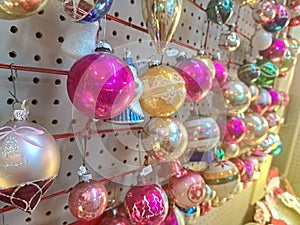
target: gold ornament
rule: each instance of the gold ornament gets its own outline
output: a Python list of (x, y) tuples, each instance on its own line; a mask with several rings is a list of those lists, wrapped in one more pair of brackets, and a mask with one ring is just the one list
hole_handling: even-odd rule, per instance
[(167, 44), (170, 42), (178, 24), (181, 15), (183, 0), (142, 0), (142, 11), (144, 20), (146, 23), (148, 31), (153, 41), (157, 51), (160, 54), (164, 54)]
[(183, 79), (179, 73), (175, 70), (169, 67), (165, 66), (157, 66), (152, 68), (151, 68), (143, 74), (140, 78), (143, 84), (144, 88), (143, 94), (140, 99), (140, 103), (143, 110), (153, 116), (164, 117), (171, 115), (177, 111), (183, 104), (186, 96), (186, 92), (185, 83)]
[(0, 1), (0, 19), (13, 20), (25, 18), (33, 15), (37, 13), (45, 7), (48, 2), (48, 0), (4, 0)]

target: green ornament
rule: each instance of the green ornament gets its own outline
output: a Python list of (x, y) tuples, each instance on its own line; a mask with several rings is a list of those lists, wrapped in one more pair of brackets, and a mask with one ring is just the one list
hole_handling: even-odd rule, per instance
[(257, 80), (261, 73), (261, 71), (260, 67), (253, 63), (247, 63), (239, 67), (238, 72), (238, 77), (240, 80), (248, 85), (254, 84)]
[(216, 156), (218, 159), (223, 161), (224, 159), (225, 161), (225, 154), (223, 150), (222, 149), (218, 149), (218, 148), (215, 150)]
[(257, 62), (257, 67), (258, 65), (261, 71), (261, 75), (258, 78), (256, 82), (256, 84), (264, 86), (265, 85), (272, 85), (275, 81), (275, 80), (279, 75), (279, 70), (278, 66), (273, 63), (269, 61), (263, 60), (261, 60)]
[(210, 2), (209, 2), (206, 10), (207, 16), (211, 21), (220, 25), (222, 25), (226, 23), (229, 20), (233, 13), (233, 1), (231, 0), (210, 0)]

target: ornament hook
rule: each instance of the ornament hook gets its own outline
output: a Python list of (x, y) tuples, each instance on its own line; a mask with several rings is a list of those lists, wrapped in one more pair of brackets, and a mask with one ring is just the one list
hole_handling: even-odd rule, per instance
[(14, 100), (13, 105), (13, 109), (15, 109), (15, 104), (20, 103), (18, 104), (22, 104), (22, 102), (18, 100), (16, 93), (16, 86), (15, 81), (18, 76), (17, 72), (18, 71), (13, 69), (13, 64), (14, 63), (10, 64), (10, 72), (11, 72), (9, 77), (8, 78), (9, 81), (12, 82), (13, 93), (12, 91), (8, 91), (11, 96), (12, 96)]

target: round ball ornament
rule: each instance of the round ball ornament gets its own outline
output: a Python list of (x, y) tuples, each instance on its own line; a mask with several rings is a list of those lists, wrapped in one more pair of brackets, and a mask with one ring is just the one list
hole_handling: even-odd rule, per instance
[(216, 72), (215, 77), (213, 83), (214, 81), (214, 87), (222, 87), (227, 81), (229, 75), (227, 67), (221, 62), (219, 60), (215, 60), (214, 63), (215, 68)]
[(130, 189), (126, 195), (124, 203), (125, 204), (125, 208), (130, 220), (133, 224), (146, 225), (154, 225), (161, 224), (166, 218), (168, 213), (169, 207), (168, 199), (166, 194), (160, 186), (156, 184), (149, 185), (142, 185), (134, 186)]
[(279, 135), (275, 133), (269, 133), (265, 139), (264, 139), (260, 145), (261, 149), (264, 154), (269, 154), (273, 151), (278, 148), (278, 147), (281, 143)]
[(210, 0), (207, 6), (206, 12), (207, 14), (208, 19), (215, 23), (219, 24), (220, 25), (224, 25), (231, 17), (233, 13), (233, 11), (234, 3), (230, 0)]
[(200, 206), (195, 206), (197, 207), (187, 208), (189, 209), (181, 208), (179, 206), (179, 208), (183, 214), (184, 216), (185, 225), (194, 225), (197, 221), (197, 220), (201, 214), (201, 211)]
[(174, 176), (169, 179), (169, 184), (168, 188), (170, 197), (177, 205), (183, 208), (191, 208), (197, 206), (205, 200), (205, 197), (206, 189), (204, 180), (200, 174), (196, 172), (189, 170), (184, 170), (180, 175)]
[(238, 144), (236, 143), (229, 143), (223, 142), (221, 146), (222, 151), (223, 149), (224, 154), (224, 158), (226, 159), (230, 159), (238, 156), (240, 152), (240, 149)]
[(143, 146), (147, 154), (154, 159), (161, 162), (164, 161), (168, 161), (176, 159), (181, 156), (184, 152), (187, 146), (188, 142), (188, 137), (186, 128), (182, 124), (181, 122), (174, 118), (164, 117), (163, 118), (157, 117), (152, 117), (147, 123), (144, 127), (141, 137)]
[(105, 187), (97, 181), (93, 180), (89, 180), (87, 181), (83, 181), (78, 183), (71, 191), (69, 195), (68, 202), (69, 208), (72, 214), (77, 218), (83, 220), (91, 220), (96, 218), (100, 216), (104, 211), (107, 206), (108, 202), (108, 194)]
[(259, 90), (257, 86), (253, 84), (251, 85), (249, 85), (249, 89), (251, 94), (251, 101), (252, 101), (256, 100), (259, 94)]
[(272, 85), (277, 77), (279, 76), (279, 68), (273, 63), (269, 61), (265, 60), (259, 60), (257, 63), (261, 70), (261, 74), (258, 78), (256, 82), (256, 84), (262, 85), (263, 86), (268, 85)]
[(178, 207), (175, 206), (175, 204), (171, 204), (169, 207), (169, 211), (167, 216), (163, 223), (160, 225), (185, 225), (184, 217), (183, 214)]
[(225, 142), (232, 143), (239, 143), (244, 137), (246, 133), (247, 129), (246, 125), (243, 120), (237, 117), (233, 116), (227, 119), (226, 127), (224, 133), (224, 137), (223, 141)]
[(268, 111), (273, 112), (271, 111), (275, 111), (275, 112), (279, 110), (282, 104), (282, 102), (283, 100), (281, 95), (280, 92), (273, 89), (270, 89), (268, 92), (271, 98), (271, 101), (270, 106), (268, 110)]
[(212, 86), (212, 81), (213, 77), (211, 72), (210, 70), (204, 62), (190, 58), (191, 59), (186, 59), (179, 62), (176, 66), (182, 72), (180, 73), (185, 82), (186, 90), (187, 90), (187, 94), (186, 96), (187, 100), (194, 102), (198, 101), (202, 99), (207, 95), (210, 90)]
[(185, 128), (187, 129), (188, 135), (188, 147), (187, 145), (188, 150), (193, 151), (204, 152), (215, 147), (217, 144), (220, 138), (220, 131), (219, 127), (217, 123), (213, 118), (209, 117), (204, 117), (195, 111), (191, 111), (191, 114), (184, 123)]
[(155, 66), (146, 71), (140, 78), (143, 84), (144, 90), (143, 94), (140, 99), (140, 103), (143, 110), (153, 116), (164, 117), (171, 115), (177, 111), (183, 104), (186, 97), (186, 92), (185, 81), (178, 72), (170, 67), (166, 66)]
[(0, 19), (13, 20), (22, 19), (33, 15), (36, 14), (43, 9), (47, 5), (48, 1), (49, 0), (34, 0), (36, 1), (28, 0), (4, 0), (0, 2)]
[(223, 49), (228, 50), (230, 52), (236, 51), (240, 45), (241, 44), (241, 40), (240, 39), (239, 34), (233, 31), (231, 27), (229, 30), (229, 31), (224, 33), (220, 35), (219, 46), (220, 47)]
[(130, 224), (127, 218), (124, 217), (118, 214), (117, 209), (113, 209), (112, 213), (108, 216), (107, 216), (103, 219), (101, 221), (98, 225), (130, 225)]
[(298, 0), (292, 0), (294, 1), (289, 1), (289, 2), (288, 6), (291, 13), (291, 19), (289, 25), (291, 27), (298, 26), (300, 23), (300, 1)]
[(69, 97), (72, 102), (77, 109), (84, 114), (92, 118), (103, 119), (114, 117), (122, 113), (129, 105), (134, 97), (135, 91), (135, 84), (133, 75), (127, 64), (117, 57), (109, 53), (100, 52), (91, 54), (85, 56), (73, 64), (70, 70), (67, 80), (67, 89)]
[(237, 168), (239, 172), (241, 177), (245, 175), (246, 171), (246, 166), (244, 160), (243, 160), (240, 158), (233, 158), (229, 160), (234, 163)]
[(289, 24), (290, 18), (291, 17), (289, 11), (286, 6), (279, 4), (278, 3), (275, 7), (275, 11), (276, 13), (274, 19), (270, 21), (263, 24), (262, 25), (262, 26), (266, 31), (271, 32), (277, 32), (281, 30), (287, 26)]
[(245, 117), (244, 121), (247, 127), (247, 131), (245, 136), (243, 140), (243, 142), (247, 143), (249, 145), (253, 146), (261, 143), (267, 135), (269, 129), (267, 120), (259, 114), (251, 112), (247, 112), (246, 114), (245, 112)]
[(286, 45), (283, 40), (279, 39), (275, 39), (270, 46), (266, 49), (259, 52), (262, 57), (266, 60), (268, 60), (274, 63), (277, 63), (284, 59), (288, 49)]
[(199, 52), (196, 56), (193, 56), (193, 59), (200, 61), (206, 65), (209, 69), (212, 75), (212, 79), (213, 77), (214, 79), (216, 72), (215, 68), (214, 63), (210, 58), (208, 55), (206, 55), (204, 50), (200, 50), (200, 54)]
[(242, 6), (247, 5), (252, 5), (257, 3), (261, 0), (238, 0), (237, 3)]
[(251, 44), (253, 47), (253, 55), (258, 56), (260, 51), (264, 50), (270, 47), (273, 41), (273, 39), (272, 34), (262, 29), (256, 32), (255, 33), (252, 39)]
[(252, 6), (251, 5), (252, 11), (252, 16), (255, 21), (256, 22), (262, 24), (270, 22), (275, 18), (276, 14), (275, 6), (272, 2), (267, 0), (263, 0)]
[(289, 44), (292, 51), (292, 54), (296, 57), (297, 57), (300, 51), (300, 46), (298, 45), (300, 45), (299, 41), (295, 38), (292, 38), (294, 37), (288, 35), (288, 38), (287, 36)]
[(238, 77), (240, 80), (248, 85), (254, 84), (257, 79), (260, 75), (261, 73), (260, 69), (256, 64), (252, 63), (249, 62), (239, 67), (238, 72)]
[(241, 177), (241, 182), (246, 183), (253, 181), (256, 181), (258, 178), (259, 180), (260, 173), (260, 169), (258, 159), (257, 161), (256, 157), (250, 156), (246, 156), (241, 159), (244, 161), (246, 170), (244, 174)]
[(262, 115), (267, 111), (269, 110), (272, 102), (271, 96), (269, 92), (265, 89), (264, 88), (260, 88), (259, 90), (259, 94), (257, 98), (253, 101), (251, 102), (250, 109), (254, 112), (259, 114)]
[(269, 112), (264, 115), (264, 116), (268, 123), (269, 129), (270, 132), (274, 132), (278, 131), (278, 130), (280, 123), (280, 116), (273, 112)]
[[(0, 158), (0, 200), (15, 207), (27, 212), (32, 213), (45, 193), (53, 183), (58, 173), (60, 166), (60, 151), (53, 137), (46, 129), (35, 123), (33, 123), (27, 120), (28, 112), (26, 108), (21, 108), (23, 109), (14, 110), (11, 122), (10, 121), (0, 128), (0, 147), (1, 151)], [(27, 105), (27, 101), (23, 101), (22, 107)]]
[(231, 114), (238, 114), (242, 113), (247, 110), (250, 104), (251, 100), (251, 94), (249, 89), (243, 82), (239, 81), (235, 81), (231, 80), (233, 81), (228, 81), (222, 88), (225, 104), (225, 109), (226, 107), (228, 113)]
[(96, 3), (95, 7), (88, 13), (85, 17), (78, 21), (80, 23), (92, 23), (97, 21), (103, 18), (109, 11), (112, 5), (113, 1), (114, 0), (97, 0)]
[(222, 202), (231, 196), (235, 191), (240, 181), (240, 177), (239, 172), (234, 163), (230, 161), (226, 160), (224, 161), (217, 162), (213, 162), (209, 165), (208, 169), (203, 172), (202, 175), (205, 180), (206, 184), (210, 186), (212, 189), (216, 191), (216, 198), (213, 200), (216, 202)]

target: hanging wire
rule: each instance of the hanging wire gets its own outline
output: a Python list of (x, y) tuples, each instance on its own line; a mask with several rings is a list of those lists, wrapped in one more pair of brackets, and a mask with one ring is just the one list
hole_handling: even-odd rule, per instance
[(17, 71), (18, 70), (13, 70), (13, 64), (10, 64), (10, 71), (11, 73), (9, 77), (8, 78), (9, 81), (12, 82), (13, 93), (12, 91), (8, 91), (11, 96), (12, 96), (14, 100), (13, 105), (13, 109), (15, 105), (17, 103), (22, 103), (18, 100), (16, 90), (16, 86), (15, 81), (18, 76)]

